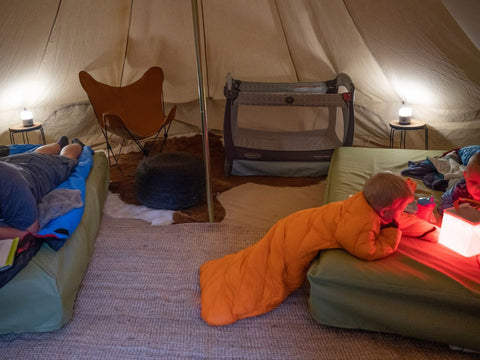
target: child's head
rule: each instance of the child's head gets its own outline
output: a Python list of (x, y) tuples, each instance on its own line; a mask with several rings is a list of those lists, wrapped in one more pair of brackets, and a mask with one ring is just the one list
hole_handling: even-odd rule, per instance
[(480, 152), (478, 152), (472, 156), (468, 162), (466, 170), (464, 172), (464, 176), (466, 183), (467, 190), (474, 200), (480, 201)]
[(413, 200), (413, 191), (404, 178), (390, 172), (379, 172), (368, 179), (363, 188), (363, 193), (367, 201), (379, 215), (386, 224), (394, 220), (398, 220), (401, 214), (409, 203)]

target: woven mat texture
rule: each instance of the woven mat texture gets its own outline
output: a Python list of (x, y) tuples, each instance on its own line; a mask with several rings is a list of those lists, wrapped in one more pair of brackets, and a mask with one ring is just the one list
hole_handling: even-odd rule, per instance
[(317, 323), (310, 317), (308, 309), (308, 286), (298, 289), (278, 308), (262, 316), (242, 320), (230, 326), (210, 327), (200, 318), (200, 292), (198, 280), (198, 268), (203, 262), (241, 249), (257, 241), (264, 234), (264, 229), (214, 223), (191, 223), (152, 228), (142, 221), (131, 219), (115, 219), (104, 216), (93, 257), (79, 293), (73, 318), (65, 327), (55, 332), (0, 336), (0, 359), (116, 359), (337, 359), (473, 359), (472, 355), (452, 351), (445, 345), (416, 340), (393, 335), (328, 327)]

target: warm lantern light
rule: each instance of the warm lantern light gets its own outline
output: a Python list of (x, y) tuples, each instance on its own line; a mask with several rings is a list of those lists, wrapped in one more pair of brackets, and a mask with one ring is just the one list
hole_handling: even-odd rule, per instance
[(467, 204), (463, 204), (456, 208), (446, 209), (444, 212), (439, 240), (439, 243), (464, 256), (468, 257), (480, 254), (480, 210)]
[(34, 126), (33, 125), (33, 115), (31, 111), (28, 111), (25, 107), (24, 110), (21, 112), (20, 117), (22, 121), (24, 127)]
[(399, 123), (403, 125), (407, 125), (411, 123), (411, 118), (413, 113), (411, 108), (405, 105), (403, 101), (400, 109), (399, 110)]

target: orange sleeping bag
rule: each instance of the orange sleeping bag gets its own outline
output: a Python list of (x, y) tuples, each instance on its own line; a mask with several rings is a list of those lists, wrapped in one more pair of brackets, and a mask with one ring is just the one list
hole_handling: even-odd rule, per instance
[(268, 312), (283, 302), (291, 292), (298, 288), (303, 282), (311, 262), (320, 249), (343, 248), (353, 255), (365, 260), (375, 260), (389, 255), (397, 249), (402, 233), (409, 236), (419, 237), (435, 228), (432, 224), (405, 213), (399, 223), (399, 229), (391, 227), (381, 229), (381, 219), (367, 202), (361, 192), (346, 200), (328, 204), (324, 206), (296, 212), (277, 222), (258, 243), (238, 252), (206, 263), (200, 267), (201, 311), (202, 318), (210, 325), (228, 325), (240, 319), (259, 315)]

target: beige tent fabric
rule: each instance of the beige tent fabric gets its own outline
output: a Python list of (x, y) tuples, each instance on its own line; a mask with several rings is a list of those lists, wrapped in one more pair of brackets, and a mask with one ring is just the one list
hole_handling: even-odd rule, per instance
[(192, 19), (192, 10), (189, 2), (172, 0), (161, 1), (151, 0), (138, 1), (132, 2), (132, 21), (130, 27), (128, 49), (126, 56), (125, 72), (122, 85), (131, 83), (141, 75), (142, 69), (147, 68), (153, 64), (158, 64), (164, 70), (165, 78), (164, 89), (166, 100), (172, 103), (185, 103), (190, 102), (198, 98), (195, 49)]
[[(203, 12), (207, 88), (209, 128), (222, 129), (224, 105), (223, 89), (228, 71), (237, 79), (249, 81), (280, 82), (315, 81), (332, 79), (338, 72), (346, 72), (356, 85), (356, 115), (355, 146), (388, 146), (389, 122), (396, 118), (402, 100), (412, 107), (416, 118), (427, 121), (430, 131), (430, 148), (443, 149), (480, 143), (480, 29), (478, 21), (480, 1), (470, 0), (197, 0)], [(48, 141), (62, 134), (79, 137), (92, 144), (102, 146), (101, 129), (95, 128), (87, 98), (78, 81), (78, 71), (86, 70), (101, 81), (113, 85), (125, 85), (137, 80), (149, 66), (159, 65), (165, 72), (164, 94), (166, 103), (179, 105), (177, 119), (200, 128), (200, 121), (191, 0), (23, 0), (0, 2), (0, 143), (9, 143), (8, 127), (19, 122), (20, 111), (26, 106), (34, 112), (35, 120), (44, 124)], [(423, 148), (423, 132), (410, 132), (406, 146)], [(172, 129), (173, 133), (193, 130), (177, 122)]]
[(480, 49), (480, 23), (478, 20), (478, 0), (442, 0), (443, 5), (447, 8), (450, 13), (455, 19), (460, 27), (464, 30), (465, 33), (478, 49)]

